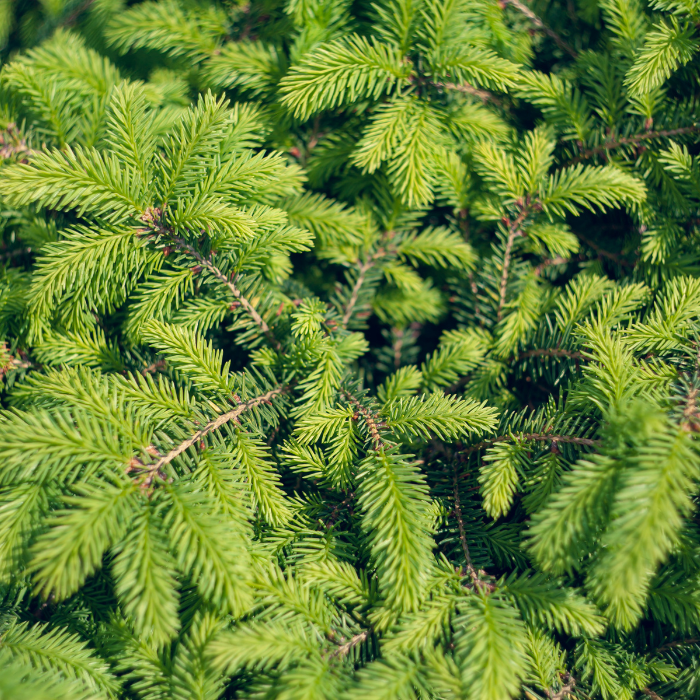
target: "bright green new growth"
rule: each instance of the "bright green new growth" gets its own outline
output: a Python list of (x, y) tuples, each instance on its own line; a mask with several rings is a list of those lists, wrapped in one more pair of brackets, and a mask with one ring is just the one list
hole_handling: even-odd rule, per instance
[(453, 0), (296, 0), (245, 4), (58, 0), (31, 8), (0, 1), (0, 194), (3, 224), (0, 263), (0, 698), (175, 700), (239, 698), (278, 700), (635, 700), (691, 700), (700, 694), (700, 537), (697, 520), (700, 417), (700, 171), (696, 115), (700, 5), (662, 0), (647, 8), (633, 0), (538, 4)]

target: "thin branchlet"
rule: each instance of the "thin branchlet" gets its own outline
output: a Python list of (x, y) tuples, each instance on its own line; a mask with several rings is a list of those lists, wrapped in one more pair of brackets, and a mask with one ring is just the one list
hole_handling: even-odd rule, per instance
[(376, 264), (376, 260), (372, 257), (371, 257), (360, 265), (359, 270), (358, 278), (353, 286), (350, 298), (345, 306), (341, 322), (343, 327), (347, 327), (357, 302), (368, 271)]
[(341, 392), (346, 398), (355, 408), (357, 414), (362, 415), (372, 438), (374, 449), (378, 450), (386, 446), (381, 437), (379, 431), (383, 426), (383, 423), (379, 417), (361, 404), (359, 400), (348, 391), (343, 389)]
[(343, 658), (355, 647), (364, 642), (369, 636), (369, 631), (364, 631), (355, 635), (347, 642), (338, 646), (330, 655), (332, 657), (336, 657)]
[(558, 435), (546, 433), (527, 433), (519, 435), (504, 435), (469, 446), (458, 451), (459, 455), (463, 457), (475, 452), (485, 449), (497, 443), (510, 441), (519, 442), (526, 442), (533, 441), (538, 442), (549, 441), (553, 443), (574, 444), (583, 446), (596, 447), (602, 443), (598, 440), (567, 435)]
[(521, 207), (521, 210), (516, 219), (508, 223), (508, 234), (504, 253), (503, 266), (499, 289), (499, 303), (497, 309), (497, 320), (501, 321), (503, 308), (505, 304), (508, 279), (513, 244), (516, 236), (521, 235), (520, 227), (527, 216), (529, 207), (526, 205)]
[(286, 391), (286, 386), (279, 386), (259, 396), (240, 403), (233, 409), (219, 416), (172, 449), (166, 455), (161, 455), (158, 460), (151, 464), (144, 465), (138, 460), (132, 460), (126, 472), (135, 472), (144, 476), (144, 484), (149, 486), (156, 475), (163, 477), (163, 468), (208, 434), (217, 430), (230, 421), (237, 421), (240, 415), (246, 411), (265, 403), (270, 403), (272, 399)]
[(187, 253), (197, 260), (199, 264), (211, 274), (225, 285), (252, 319), (271, 344), (277, 350), (281, 350), (282, 346), (272, 332), (268, 324), (254, 306), (241, 292), (233, 280), (222, 272), (210, 259), (206, 258), (194, 248), (183, 240), (179, 238), (173, 237), (172, 239), (177, 248)]
[(471, 576), (475, 578), (476, 574), (472, 561), (471, 556), (466, 537), (466, 533), (463, 520), (459, 491), (458, 475), (456, 461), (453, 465), (453, 485), (454, 507), (454, 513), (457, 520), (459, 531), (460, 541), (465, 558), (467, 569)]
[(645, 141), (649, 141), (659, 139), (696, 133), (700, 130), (700, 126), (696, 125), (689, 126), (666, 130), (651, 131), (626, 137), (622, 137), (614, 139), (610, 139), (601, 145), (584, 151), (580, 154), (569, 161), (568, 164), (575, 164), (605, 154), (609, 151), (625, 145), (638, 145)]
[(575, 59), (578, 57), (578, 53), (563, 39), (553, 30), (544, 23), (532, 10), (519, 0), (500, 0), (505, 5), (510, 5), (517, 10), (531, 21), (538, 31), (542, 32), (555, 41), (556, 45)]

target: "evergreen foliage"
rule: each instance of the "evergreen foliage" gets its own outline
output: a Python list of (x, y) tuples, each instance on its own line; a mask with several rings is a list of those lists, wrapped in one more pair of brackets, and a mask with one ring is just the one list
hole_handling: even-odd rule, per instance
[(695, 85), (700, 75), (700, 7), (691, 1), (581, 0), (527, 5), (520, 0), (255, 0), (247, 4), (198, 0), (59, 0), (19, 3), (0, 0), (0, 403), (0, 699), (159, 700), (237, 698), (316, 700), (696, 699), (700, 697), (700, 528), (696, 511), (700, 469), (700, 129)]

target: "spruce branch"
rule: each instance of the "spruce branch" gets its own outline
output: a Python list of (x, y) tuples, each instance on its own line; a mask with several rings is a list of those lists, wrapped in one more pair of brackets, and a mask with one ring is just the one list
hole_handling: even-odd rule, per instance
[(132, 464), (127, 468), (127, 472), (146, 473), (148, 486), (156, 475), (161, 474), (164, 467), (208, 434), (217, 430), (230, 421), (237, 421), (239, 416), (246, 411), (265, 403), (270, 403), (273, 398), (287, 391), (287, 386), (279, 386), (262, 395), (241, 403), (233, 409), (217, 417), (195, 433), (189, 438), (175, 447), (152, 464), (140, 466)]
[(510, 5), (530, 20), (537, 29), (554, 40), (557, 45), (574, 59), (578, 58), (578, 53), (565, 41), (555, 32), (542, 21), (529, 7), (519, 0), (501, 0), (503, 5)]
[(437, 88), (441, 88), (447, 90), (452, 90), (473, 96), (479, 99), (485, 104), (490, 102), (498, 107), (503, 103), (491, 92), (482, 88), (478, 88), (466, 82), (457, 84), (452, 82), (435, 82), (431, 84)]
[(518, 362), (531, 357), (562, 357), (574, 360), (576, 360), (577, 363), (586, 359), (583, 354), (577, 351), (572, 351), (560, 348), (539, 348), (522, 352), (517, 357), (512, 360)]
[(483, 441), (469, 447), (463, 448), (458, 451), (461, 457), (468, 455), (474, 452), (479, 451), (501, 442), (506, 442), (510, 441), (519, 442), (535, 441), (536, 442), (549, 441), (555, 444), (559, 443), (572, 444), (595, 447), (601, 444), (599, 440), (568, 435), (557, 435), (546, 433), (526, 433), (521, 435), (504, 435), (488, 440)]
[(273, 334), (270, 328), (255, 307), (247, 298), (243, 296), (233, 280), (226, 275), (207, 258), (202, 255), (194, 248), (182, 239), (173, 236), (172, 239), (178, 249), (182, 250), (190, 255), (198, 261), (201, 266), (208, 270), (211, 274), (225, 285), (252, 319), (274, 348), (279, 351), (282, 349), (282, 345)]
[(464, 525), (461, 507), (457, 469), (456, 462), (453, 465), (453, 485), (454, 507), (454, 513), (457, 519), (460, 537), (460, 541), (465, 558), (467, 569), (474, 580), (476, 575), (466, 537), (466, 533)]
[(560, 690), (553, 694), (550, 690), (545, 690), (547, 697), (551, 700), (564, 700), (573, 694), (576, 682), (573, 676), (568, 673), (562, 674), (562, 678), (563, 684)]
[(385, 424), (378, 416), (362, 405), (360, 401), (355, 396), (343, 388), (341, 392), (346, 398), (356, 409), (356, 413), (362, 415), (369, 430), (373, 441), (375, 451), (384, 448), (385, 445), (380, 435), (379, 431)]
[(346, 304), (341, 322), (342, 326), (346, 327), (352, 316), (353, 311), (359, 297), (362, 286), (364, 283), (367, 272), (377, 263), (374, 257), (371, 257), (360, 265), (358, 278), (353, 286), (350, 298)]
[(369, 636), (369, 631), (364, 631), (355, 635), (347, 642), (337, 647), (331, 654), (331, 658), (335, 657), (342, 658), (346, 656), (352, 649), (365, 641)]
[(522, 235), (520, 228), (529, 211), (529, 201), (527, 205), (522, 205), (520, 212), (514, 221), (508, 221), (508, 235), (504, 255), (502, 273), (500, 283), (500, 287), (499, 302), (497, 310), (497, 320), (500, 321), (502, 317), (502, 311), (505, 304), (510, 263), (513, 244), (516, 236)]
[(662, 138), (671, 138), (675, 136), (697, 133), (700, 129), (700, 125), (694, 125), (667, 130), (651, 131), (627, 137), (615, 138), (610, 139), (601, 145), (587, 150), (570, 160), (567, 164), (572, 165), (595, 157), (625, 145), (638, 145), (645, 141), (649, 141)]

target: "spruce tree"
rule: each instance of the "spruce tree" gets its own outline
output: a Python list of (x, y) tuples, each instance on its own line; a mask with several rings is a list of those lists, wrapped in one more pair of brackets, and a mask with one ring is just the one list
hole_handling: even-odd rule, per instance
[(521, 0), (253, 0), (248, 4), (207, 0), (55, 0), (34, 4), (0, 0), (0, 220), (0, 699), (155, 700), (238, 698), (292, 700), (545, 700), (687, 700), (700, 697), (700, 533), (696, 510), (700, 473), (700, 126), (695, 85), (700, 77), (700, 4), (679, 1), (595, 0), (526, 4)]

